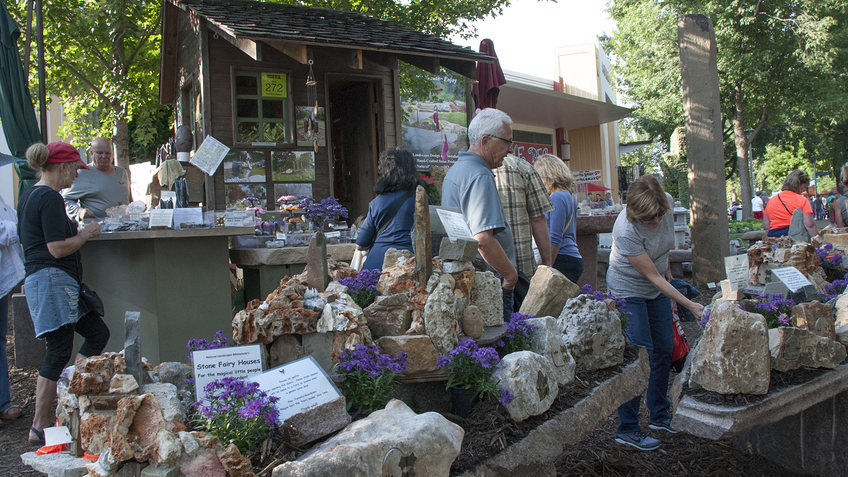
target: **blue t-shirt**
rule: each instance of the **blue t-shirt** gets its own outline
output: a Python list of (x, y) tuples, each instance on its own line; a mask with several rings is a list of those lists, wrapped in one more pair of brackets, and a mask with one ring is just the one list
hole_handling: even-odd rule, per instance
[(516, 266), (516, 259), (512, 233), (505, 216), (492, 171), (482, 157), (470, 152), (464, 151), (459, 153), (458, 161), (451, 167), (445, 177), (441, 192), (442, 206), (458, 210), (464, 217), (473, 235), (486, 231), (491, 230), (512, 264)]
[[(385, 252), (390, 248), (413, 251), (411, 236), (411, 232), (414, 225), (415, 197), (414, 191), (403, 190), (380, 194), (370, 202), (368, 212), (357, 237), (356, 244), (362, 247), (371, 247), (362, 269), (382, 269)], [(404, 195), (408, 197), (400, 207), (380, 235), (376, 237), (377, 233), (386, 221), (394, 203), (403, 199)]]
[(550, 198), (554, 206), (554, 210), (545, 214), (550, 236), (552, 246), (559, 247), (558, 255), (564, 255), (581, 258), (576, 242), (576, 203), (571, 193), (567, 191), (558, 191), (551, 194)]

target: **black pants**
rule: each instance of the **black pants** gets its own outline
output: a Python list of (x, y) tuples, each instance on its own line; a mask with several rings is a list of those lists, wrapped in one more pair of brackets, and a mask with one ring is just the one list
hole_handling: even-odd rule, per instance
[(46, 345), (46, 354), (39, 371), (40, 376), (53, 381), (57, 381), (63, 369), (72, 356), (74, 333), (78, 333), (86, 339), (78, 353), (86, 357), (97, 355), (103, 351), (110, 337), (109, 329), (100, 317), (94, 313), (88, 313), (76, 323), (63, 326), (56, 330), (43, 334)]

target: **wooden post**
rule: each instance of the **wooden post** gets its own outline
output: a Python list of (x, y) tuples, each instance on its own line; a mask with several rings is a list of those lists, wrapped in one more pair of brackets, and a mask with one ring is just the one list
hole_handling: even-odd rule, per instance
[(696, 285), (704, 285), (709, 282), (720, 282), (725, 276), (723, 258), (729, 254), (729, 235), (728, 231), (721, 113), (716, 60), (716, 48), (715, 37), (711, 21), (703, 15), (683, 15), (678, 18), (678, 34), (686, 130), (685, 140), (689, 170), (688, 177), (692, 221), (693, 279)]

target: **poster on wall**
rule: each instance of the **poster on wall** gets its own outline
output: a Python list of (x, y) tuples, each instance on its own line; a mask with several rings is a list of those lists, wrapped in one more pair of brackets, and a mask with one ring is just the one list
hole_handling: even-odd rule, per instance
[(272, 167), (272, 180), (275, 182), (279, 181), (286, 182), (294, 182), (315, 181), (315, 153), (311, 151), (273, 151), (271, 159)]
[(296, 124), (297, 146), (311, 146), (316, 145), (320, 147), (326, 146), (326, 123), (325, 108), (321, 107), (307, 106), (296, 106)]
[(546, 144), (531, 143), (515, 141), (513, 147), (513, 154), (517, 157), (524, 159), (524, 160), (533, 165), (537, 157), (546, 154), (554, 154), (553, 146)]
[(449, 166), (457, 160), (459, 152), (468, 149), (467, 130), (466, 82), (463, 77), (449, 73), (442, 68), (442, 74), (437, 77), (418, 69), (420, 76), (430, 80), (431, 87), (425, 90), (419, 85), (401, 89), (412, 93), (401, 95), (403, 147), (415, 157), (418, 171), (427, 171), (432, 164)]
[(266, 182), (266, 172), (265, 153), (260, 151), (231, 151), (225, 156), (223, 164), (224, 180), (226, 183), (235, 182)]
[(281, 198), (295, 197), (296, 198), (313, 197), (312, 187), (312, 183), (274, 183), (274, 195), (278, 203), (282, 202)]
[(226, 207), (241, 209), (251, 206), (251, 202), (254, 202), (254, 205), (264, 206), (266, 204), (267, 192), (266, 184), (225, 184), (226, 200)]

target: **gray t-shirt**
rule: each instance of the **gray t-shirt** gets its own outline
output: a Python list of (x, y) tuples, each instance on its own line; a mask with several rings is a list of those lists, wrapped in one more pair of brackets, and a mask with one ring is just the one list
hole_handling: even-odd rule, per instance
[(441, 194), (442, 206), (457, 209), (464, 217), (473, 235), (489, 230), (493, 230), (494, 237), (501, 245), (510, 261), (515, 267), (516, 259), (512, 233), (505, 216), (496, 185), (493, 172), (479, 155), (465, 151), (459, 153), (458, 161), (448, 170), (443, 183)]
[(85, 208), (91, 211), (98, 218), (104, 218), (106, 209), (114, 206), (128, 204), (132, 201), (130, 189), (130, 181), (128, 175), (124, 169), (116, 166), (112, 174), (105, 174), (91, 165), (89, 170), (80, 169), (71, 187), (62, 192), (68, 214), (74, 216), (80, 208)]
[[(648, 227), (637, 220), (635, 224), (626, 220), (626, 208), (620, 212), (614, 225), (612, 234), (613, 242), (607, 274), (607, 290), (617, 298), (638, 297), (649, 299), (655, 299), (661, 292), (645, 277), (633, 268), (627, 257), (640, 255), (646, 253), (654, 263), (660, 275), (664, 276), (668, 267), (669, 251), (674, 247), (674, 224), (673, 215), (670, 211), (665, 214), (656, 228)], [(671, 197), (666, 193), (669, 203), (673, 203)]]

